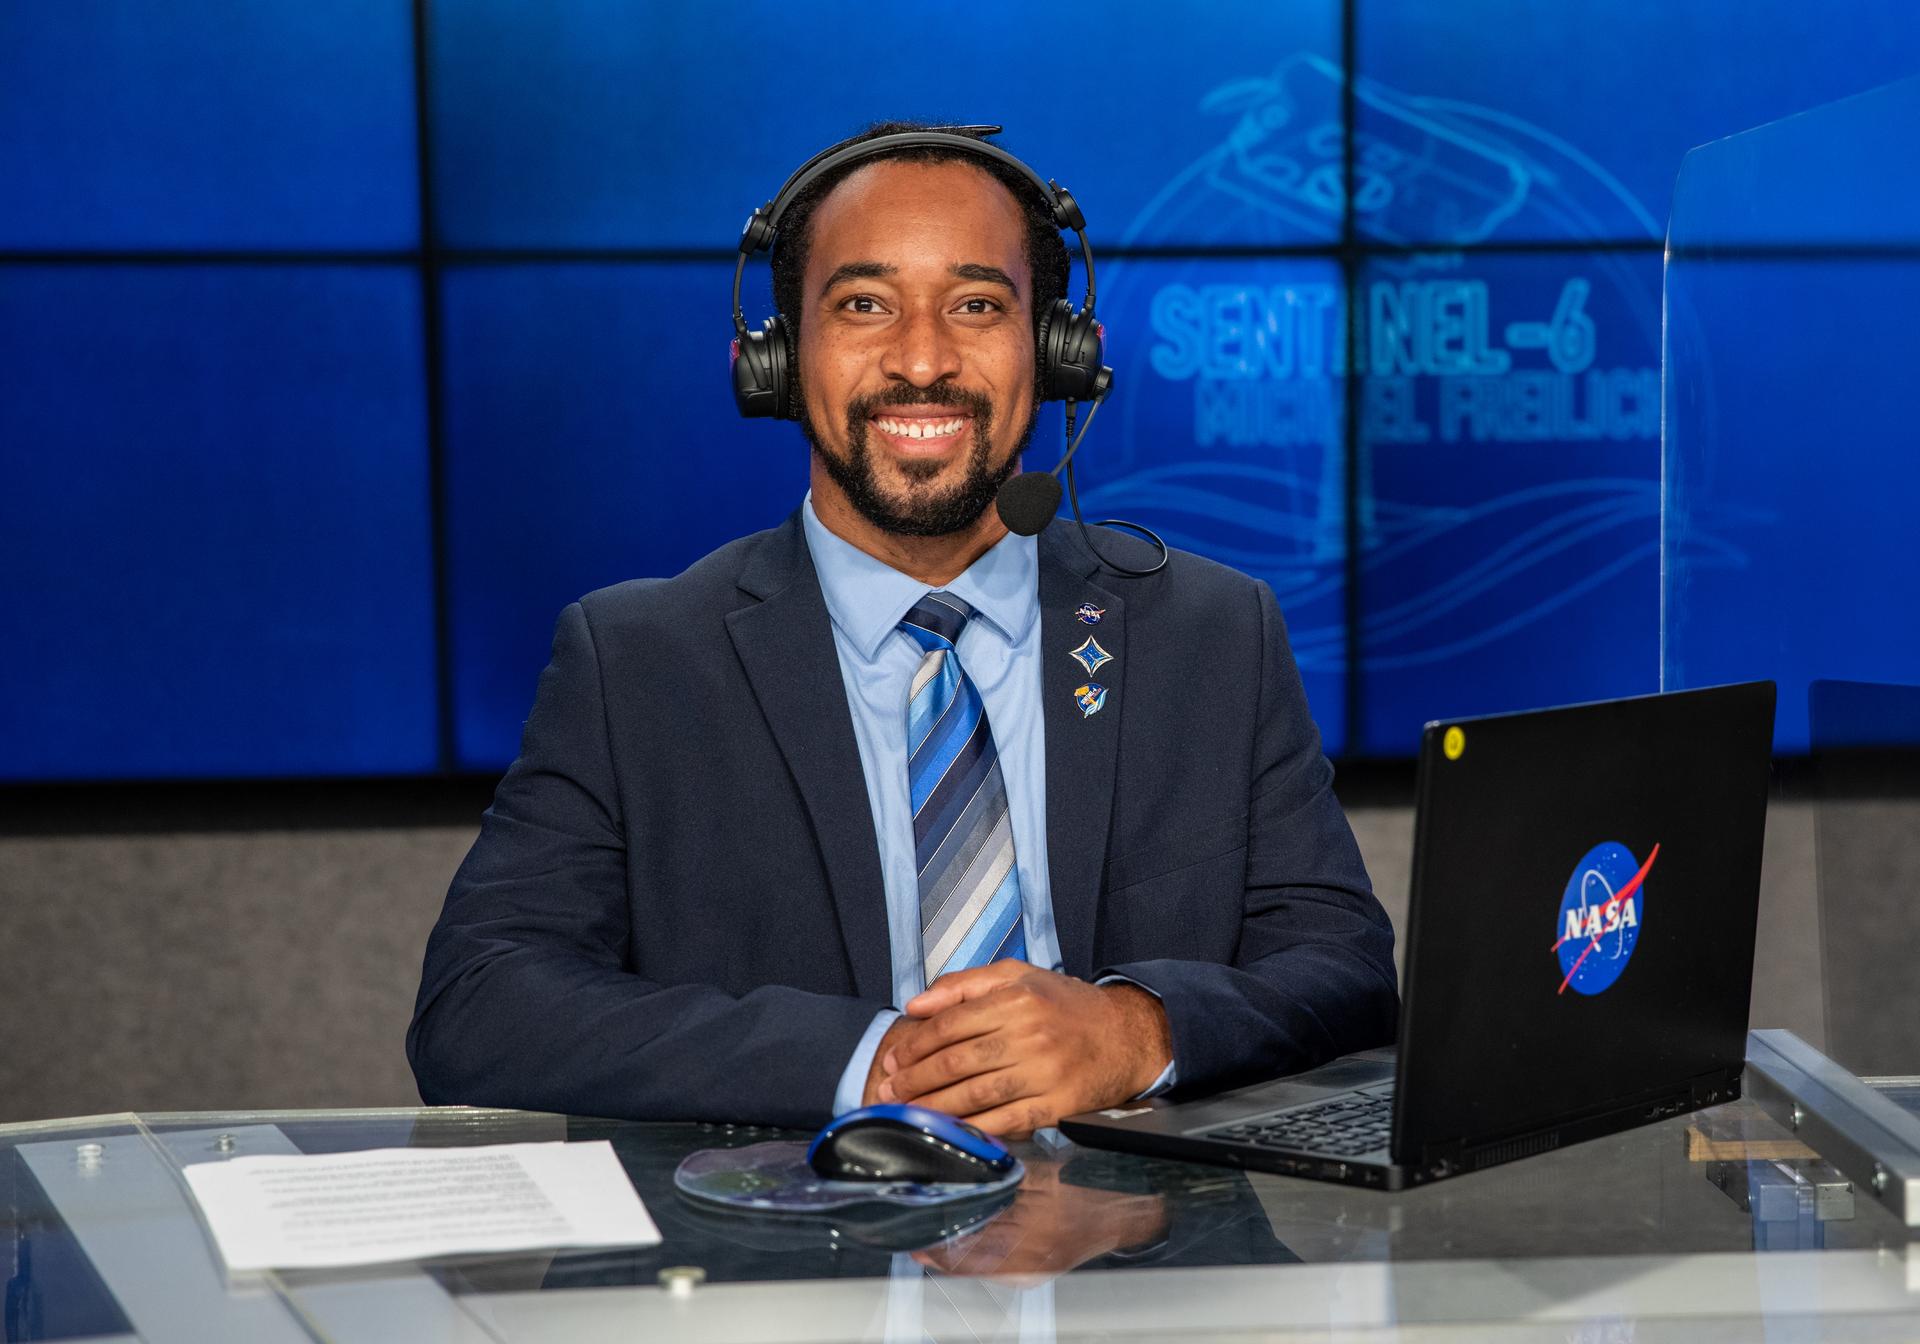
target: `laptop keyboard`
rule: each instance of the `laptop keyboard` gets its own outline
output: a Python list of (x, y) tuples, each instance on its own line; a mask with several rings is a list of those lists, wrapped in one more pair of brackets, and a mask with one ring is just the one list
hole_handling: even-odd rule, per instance
[(1392, 1089), (1390, 1085), (1369, 1091), (1343, 1094), (1321, 1102), (1207, 1131), (1201, 1136), (1271, 1148), (1300, 1150), (1342, 1156), (1355, 1156), (1387, 1147), (1389, 1142), (1392, 1116)]

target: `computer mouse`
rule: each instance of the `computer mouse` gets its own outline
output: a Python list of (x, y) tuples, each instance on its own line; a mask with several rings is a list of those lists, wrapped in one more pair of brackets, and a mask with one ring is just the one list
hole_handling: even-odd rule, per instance
[(943, 1113), (907, 1104), (883, 1103), (851, 1111), (833, 1120), (816, 1135), (808, 1150), (807, 1161), (815, 1172), (826, 1179), (869, 1182), (902, 1181), (921, 1183), (982, 1183), (1000, 1179), (1012, 1169), (1015, 1159), (1006, 1147), (974, 1127)]

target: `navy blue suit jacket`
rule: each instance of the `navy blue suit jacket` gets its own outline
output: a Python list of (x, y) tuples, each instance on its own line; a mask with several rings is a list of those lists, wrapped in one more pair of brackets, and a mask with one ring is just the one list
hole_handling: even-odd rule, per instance
[[(633, 581), (589, 595), (563, 612), (522, 742), (432, 932), (407, 1049), (424, 1099), (644, 1119), (702, 1119), (809, 1126), (827, 1119), (838, 1077), (876, 1011), (891, 1000), (889, 936), (875, 832), (826, 608), (797, 514), (780, 527), (726, 545), (674, 579)], [(1391, 934), (1337, 800), (1271, 590), (1236, 572), (1177, 550), (1158, 576), (1126, 579), (1101, 569), (1071, 526), (1055, 525), (1040, 537), (1048, 863), (1064, 971), (1082, 979), (1116, 971), (1158, 992), (1169, 1017), (1183, 1095), (1288, 1072), (1392, 1039), (1398, 1013)], [(1073, 615), (1082, 602), (1103, 608), (1105, 708), (1083, 718), (1072, 693), (1089, 678), (1068, 654), (1088, 633)], [(1107, 531), (1101, 545), (1137, 568), (1146, 546)]]

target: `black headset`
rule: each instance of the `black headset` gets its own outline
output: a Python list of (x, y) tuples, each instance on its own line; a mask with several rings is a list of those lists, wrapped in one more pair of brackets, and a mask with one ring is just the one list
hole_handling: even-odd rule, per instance
[(794, 334), (784, 313), (767, 319), (758, 333), (749, 330), (740, 302), (741, 281), (749, 258), (772, 248), (781, 220), (795, 199), (819, 178), (849, 164), (912, 147), (940, 147), (1003, 164), (1032, 183), (1059, 229), (1077, 234), (1087, 277), (1087, 299), (1078, 311), (1064, 298), (1054, 300), (1037, 318), (1036, 339), (1039, 396), (1043, 400), (1096, 402), (1111, 387), (1112, 371), (1102, 364), (1103, 330), (1095, 315), (1094, 268), (1083, 215), (1070, 193), (1055, 182), (1043, 181), (1030, 167), (997, 146), (973, 136), (999, 133), (999, 126), (964, 126), (889, 134), (821, 151), (793, 173), (771, 201), (756, 209), (743, 227), (732, 291), (733, 322), (732, 371), (735, 402), (742, 416), (799, 420), (801, 411), (793, 394)]
[[(732, 288), (731, 374), (736, 405), (742, 417), (800, 420), (802, 410), (794, 393), (795, 331), (783, 313), (766, 319), (760, 331), (750, 331), (741, 304), (741, 284), (748, 259), (772, 249), (783, 217), (800, 194), (823, 176), (849, 164), (910, 148), (937, 147), (1004, 165), (1031, 182), (1058, 229), (1077, 235), (1086, 276), (1086, 298), (1078, 310), (1065, 298), (1055, 299), (1035, 317), (1038, 398), (1066, 403), (1067, 450), (1052, 472), (1024, 472), (1003, 484), (996, 506), (1010, 529), (1027, 536), (1038, 533), (1052, 519), (1061, 499), (1060, 474), (1064, 468), (1075, 517), (1090, 549), (1111, 569), (1137, 577), (1155, 573), (1167, 564), (1167, 546), (1149, 529), (1121, 520), (1100, 520), (1145, 534), (1161, 551), (1157, 563), (1147, 570), (1133, 570), (1106, 559), (1084, 528), (1073, 483), (1072, 460), (1098, 407), (1112, 389), (1112, 369), (1103, 364), (1104, 330), (1095, 315), (1095, 271), (1083, 214), (1071, 194), (1055, 181), (1045, 180), (1013, 155), (979, 137), (1000, 133), (999, 125), (943, 127), (893, 133), (824, 149), (794, 171), (770, 201), (754, 210), (742, 230)], [(1073, 433), (1076, 406), (1083, 402), (1091, 406), (1078, 436)]]

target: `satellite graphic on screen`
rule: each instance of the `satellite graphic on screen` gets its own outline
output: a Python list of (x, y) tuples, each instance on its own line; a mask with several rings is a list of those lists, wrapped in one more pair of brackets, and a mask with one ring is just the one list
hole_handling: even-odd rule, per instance
[[(1287, 613), (1292, 646), (1315, 700), (1332, 692), (1347, 664), (1347, 583), (1360, 580), (1361, 660), (1381, 722), (1397, 696), (1413, 700), (1401, 736), (1354, 744), (1379, 751), (1405, 747), (1445, 686), (1463, 709), (1513, 708), (1547, 674), (1592, 697), (1651, 690), (1654, 632), (1610, 666), (1527, 674), (1525, 654), (1651, 600), (1659, 545), (1660, 307), (1656, 261), (1608, 248), (1539, 258), (1455, 250), (1510, 238), (1658, 239), (1663, 226), (1612, 174), (1570, 142), (1493, 107), (1417, 95), (1356, 79), (1353, 228), (1364, 243), (1424, 250), (1371, 256), (1352, 292), (1335, 264), (1305, 259), (1120, 259), (1106, 272), (1112, 357), (1121, 385), (1143, 390), (1115, 407), (1116, 431), (1085, 503), (1107, 514), (1149, 513), (1167, 540), (1267, 579)], [(1205, 146), (1128, 224), (1122, 241), (1140, 247), (1255, 238), (1339, 240), (1345, 226), (1341, 67), (1300, 51), (1259, 76), (1226, 78), (1198, 102), (1195, 139)], [(1348, 409), (1359, 421), (1354, 497), (1348, 501)], [(1705, 553), (1725, 548), (1702, 528), (1687, 543)]]

